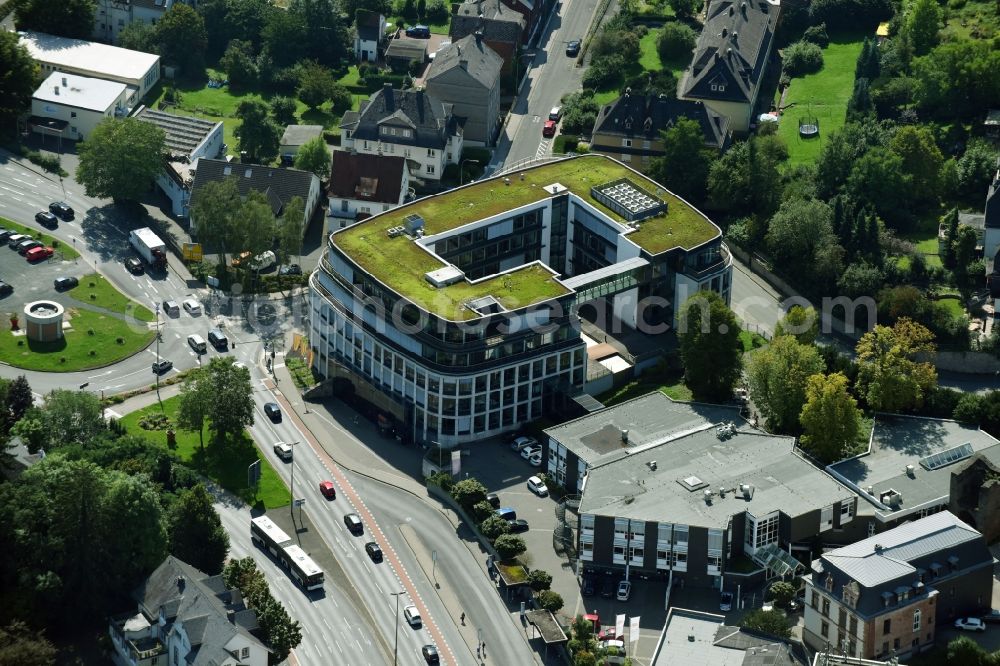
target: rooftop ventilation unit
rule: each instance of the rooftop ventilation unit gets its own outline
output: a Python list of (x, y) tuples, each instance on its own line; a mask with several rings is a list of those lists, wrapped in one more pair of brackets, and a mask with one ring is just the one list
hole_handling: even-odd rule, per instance
[(905, 466), (905, 470), (906, 474), (911, 478), (915, 478), (915, 469), (913, 465), (909, 464)]
[(465, 277), (464, 272), (452, 265), (448, 265), (425, 274), (425, 277), (434, 287), (439, 289), (463, 280)]
[(406, 233), (416, 236), (418, 231), (423, 231), (425, 222), (419, 214), (409, 214), (404, 220), (404, 226)]
[(748, 501), (752, 499), (754, 490), (754, 486), (751, 484), (741, 484), (741, 488), (744, 499)]
[(706, 504), (707, 504), (711, 505), (712, 501), (713, 494), (711, 490), (705, 490), (704, 493), (704, 497)]
[(629, 430), (627, 429), (622, 429), (621, 432), (621, 438), (622, 442), (627, 444), (629, 440)]
[(657, 461), (653, 460), (647, 462), (647, 466), (650, 470), (651, 471), (656, 471), (657, 467)]

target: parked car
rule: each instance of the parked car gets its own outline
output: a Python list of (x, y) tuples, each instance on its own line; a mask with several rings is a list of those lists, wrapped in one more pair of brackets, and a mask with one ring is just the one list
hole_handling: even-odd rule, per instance
[(508, 521), (513, 521), (517, 519), (516, 510), (511, 507), (504, 507), (496, 509), (495, 514)]
[(421, 654), (428, 665), (436, 665), (440, 663), (439, 653), (436, 647), (428, 644), (421, 647)]
[(724, 591), (720, 595), (720, 602), (719, 607), (721, 611), (727, 612), (732, 610), (733, 596), (732, 592)]
[(284, 442), (278, 441), (273, 446), (273, 450), (278, 457), (287, 462), (292, 460), (293, 456), (293, 451), (292, 446)]
[(534, 467), (541, 467), (542, 463), (542, 456), (540, 451), (531, 456), (528, 460), (530, 465)]
[(27, 240), (31, 238), (31, 236), (26, 234), (15, 233), (8, 236), (7, 240), (7, 244), (10, 249), (15, 249), (20, 242)]
[(27, 252), (35, 248), (43, 246), (40, 241), (32, 239), (28, 239), (19, 243), (16, 249), (19, 254), (26, 257)]
[(494, 493), (489, 493), (486, 497), (486, 501), (494, 508), (500, 508), (500, 500), (498, 494)]
[(152, 364), (152, 370), (155, 374), (160, 375), (170, 370), (174, 366), (171, 360), (162, 359), (157, 361)]
[(523, 448), (520, 452), (521, 457), (526, 460), (530, 459), (532, 456), (541, 452), (542, 448), (541, 444), (534, 444)]
[(199, 355), (207, 352), (207, 343), (200, 335), (196, 334), (187, 335), (187, 341), (190, 347)]
[(524, 519), (516, 519), (509, 522), (510, 529), (511, 533), (519, 533), (528, 531), (530, 528), (528, 521)]
[(144, 266), (138, 258), (130, 257), (125, 260), (124, 265), (129, 272), (135, 275), (140, 275), (144, 273)]
[(537, 476), (531, 476), (527, 482), (527, 488), (540, 497), (546, 497), (548, 493), (547, 487), (543, 481)]
[(407, 37), (425, 39), (429, 39), (431, 35), (429, 27), (422, 25), (416, 25), (405, 28), (405, 33)]
[(272, 422), (277, 423), (282, 421), (282, 414), (279, 405), (273, 402), (269, 402), (264, 405), (264, 410), (265, 414)]
[(614, 625), (610, 625), (597, 632), (595, 635), (600, 642), (608, 641), (621, 640), (624, 638), (624, 634), (618, 634)]
[(42, 211), (35, 214), (35, 221), (43, 227), (54, 228), (58, 226), (58, 218), (52, 212)]
[(365, 544), (365, 550), (372, 561), (377, 563), (383, 561), (383, 553), (380, 547), (376, 542), (372, 541)]
[(328, 480), (324, 480), (319, 483), (319, 489), (321, 493), (325, 498), (330, 499), (336, 499), (336, 491), (333, 483)]
[(581, 40), (576, 39), (568, 42), (566, 49), (566, 55), (572, 57), (578, 56), (581, 48)]
[(36, 262), (50, 258), (55, 253), (52, 247), (40, 246), (42, 247), (35, 247), (29, 250), (26, 254), (26, 259), (30, 262)]
[(955, 629), (967, 631), (972, 631), (985, 632), (985, 623), (979, 618), (968, 617), (966, 618), (960, 618), (955, 621), (954, 625)]
[(612, 577), (608, 576), (603, 579), (601, 590), (601, 596), (609, 599), (615, 596), (617, 587), (615, 581)]
[(415, 605), (409, 604), (403, 610), (404, 617), (411, 627), (418, 628), (422, 626), (422, 620), (418, 610)]
[(70, 220), (74, 218), (75, 214), (73, 209), (66, 203), (61, 201), (49, 203), (49, 212), (65, 220)]
[(594, 576), (589, 574), (584, 574), (581, 581), (581, 594), (584, 596), (593, 596), (595, 592), (595, 587)]
[(631, 581), (623, 580), (619, 582), (617, 589), (616, 598), (619, 601), (627, 601), (630, 599), (631, 589)]
[(557, 122), (561, 119), (562, 111), (562, 106), (556, 106), (551, 109), (549, 114), (548, 119), (552, 121)]
[(301, 267), (297, 264), (289, 264), (282, 266), (279, 270), (279, 275), (301, 275), (302, 271)]
[(10, 284), (0, 281), (0, 296), (6, 296), (12, 294), (14, 290)]
[(201, 305), (199, 302), (193, 299), (185, 299), (183, 302), (183, 307), (189, 314), (194, 315), (200, 315), (202, 310)]
[(62, 291), (74, 288), (79, 284), (78, 278), (70, 276), (55, 278), (54, 283), (55, 290)]
[(1000, 610), (993, 609), (982, 618), (984, 622), (991, 623), (996, 623), (1000, 622)]
[(0, 228), (0, 242), (7, 242), (7, 238), (15, 232), (6, 229)]
[(525, 436), (519, 436), (511, 441), (511, 449), (514, 451), (519, 451), (524, 448), (530, 446), (538, 445), (537, 441), (533, 438)]
[(552, 120), (546, 120), (543, 126), (542, 133), (543, 137), (552, 137), (555, 135), (557, 123)]

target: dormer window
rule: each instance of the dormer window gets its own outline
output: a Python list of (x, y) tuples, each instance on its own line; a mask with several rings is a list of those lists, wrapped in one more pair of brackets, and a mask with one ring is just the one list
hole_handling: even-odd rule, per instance
[(625, 128), (630, 130), (632, 126), (632, 122), (631, 118), (626, 118), (625, 123)]
[(824, 581), (824, 586), (828, 591), (832, 591), (833, 587), (834, 581), (832, 574), (827, 574)]

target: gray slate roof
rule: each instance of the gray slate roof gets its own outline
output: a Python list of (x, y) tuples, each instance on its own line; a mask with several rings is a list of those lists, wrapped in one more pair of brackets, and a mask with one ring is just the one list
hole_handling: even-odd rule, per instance
[[(703, 29), (697, 41), (691, 70), (685, 79), (683, 97), (742, 102), (751, 102), (770, 53), (780, 7), (765, 0), (711, 0)], [(712, 85), (723, 86), (724, 91), (712, 90)]]
[[(879, 414), (875, 420), (870, 452), (831, 465), (826, 469), (858, 488), (860, 496), (872, 504), (886, 490), (893, 489), (902, 495), (900, 506), (896, 510), (874, 509), (880, 514), (894, 518), (916, 510), (923, 504), (948, 502), (951, 475), (957, 465), (947, 465), (934, 470), (923, 469), (919, 459), (969, 442), (974, 452), (989, 450), (1000, 451), (1000, 442), (975, 426), (964, 425), (950, 420)], [(914, 465), (914, 476), (909, 476), (905, 470), (907, 465)], [(873, 496), (867, 493), (867, 486), (872, 486)]]
[(605, 134), (654, 140), (659, 139), (661, 131), (669, 129), (682, 117), (694, 120), (701, 126), (706, 145), (719, 149), (726, 145), (729, 133), (727, 117), (713, 112), (700, 101), (672, 99), (664, 95), (657, 96), (627, 93), (602, 108), (596, 119), (592, 135)]
[(449, 71), (460, 69), (467, 73), (468, 77), (486, 89), (491, 89), (497, 84), (503, 64), (503, 59), (482, 40), (473, 35), (467, 35), (437, 54), (424, 81), (429, 85)]
[(987, 194), (987, 199), (985, 209), (985, 228), (1000, 228), (1000, 158), (997, 159), (997, 168)]
[[(829, 551), (812, 563), (814, 585), (823, 590), (827, 576), (833, 576), (833, 596), (841, 597), (844, 585), (855, 581), (859, 592), (857, 608), (863, 615), (873, 615), (885, 610), (883, 593), (895, 594), (896, 589), (907, 587), (913, 597), (927, 593), (943, 580), (971, 569), (992, 565), (993, 559), (981, 534), (949, 512), (943, 511), (918, 520), (904, 523), (898, 527), (847, 546)], [(924, 573), (924, 586), (919, 588), (914, 585)]]
[[(250, 641), (259, 644), (262, 650), (268, 650), (251, 632), (258, 629), (256, 615), (246, 607), (238, 591), (227, 591), (220, 576), (209, 576), (173, 556), (168, 556), (154, 572), (132, 592), (132, 596), (138, 603), (140, 609), (150, 622), (156, 622), (161, 608), (168, 623), (182, 622), (192, 643), (192, 655), (187, 656), (190, 666), (213, 666), (231, 657), (224, 647), (236, 634), (240, 634)], [(234, 613), (232, 622), (227, 618), (230, 611)]]
[(363, 9), (356, 9), (355, 22), (358, 36), (361, 40), (379, 42), (382, 36), (379, 33), (381, 14)]
[(295, 195), (307, 202), (312, 181), (315, 177), (312, 173), (295, 169), (248, 164), (232, 163), (222, 160), (200, 158), (198, 162), (192, 189), (192, 206), (197, 199), (201, 186), (208, 182), (215, 182), (230, 178), (236, 179), (241, 196), (246, 196), (250, 190), (256, 190), (265, 194), (274, 214), (279, 216), (283, 208)]
[(425, 91), (393, 90), (390, 84), (385, 84), (382, 90), (375, 92), (369, 100), (361, 102), (361, 108), (357, 114), (345, 114), (340, 125), (343, 129), (353, 131), (354, 140), (380, 141), (380, 128), (384, 125), (413, 129), (413, 138), (407, 139), (398, 135), (391, 137), (392, 143), (444, 150), (450, 136), (458, 135), (460, 128), (452, 112), (453, 104), (441, 102)]
[(471, 0), (454, 6), (449, 33), (453, 41), (480, 31), (484, 40), (516, 44), (520, 42), (525, 25), (522, 14), (506, 6), (499, 0)]
[(286, 126), (280, 141), (281, 145), (301, 146), (308, 141), (322, 136), (323, 130), (323, 125), (293, 125)]

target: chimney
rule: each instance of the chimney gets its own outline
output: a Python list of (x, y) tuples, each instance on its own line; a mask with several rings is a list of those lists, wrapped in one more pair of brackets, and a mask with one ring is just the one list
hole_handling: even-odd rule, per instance
[(468, 60), (463, 58), (459, 60), (459, 66), (464, 70), (468, 70)]
[(874, 552), (877, 553), (881, 553), (883, 550), (883, 546), (880, 544), (876, 543), (874, 546)]
[(629, 430), (627, 429), (622, 429), (621, 432), (621, 439), (623, 443), (627, 444), (629, 440)]
[(62, 80), (62, 85), (63, 87), (67, 87), (68, 85), (68, 81), (66, 77), (63, 77)]
[(60, 94), (59, 90), (60, 90), (58, 86), (55, 86), (54, 89), (54, 93), (55, 95), (59, 95)]
[(183, 594), (185, 587), (186, 582), (184, 576), (178, 576), (176, 580), (177, 589), (180, 594)]
[(477, 30), (474, 34), (477, 46), (480, 46), (482, 41), (482, 32)]

